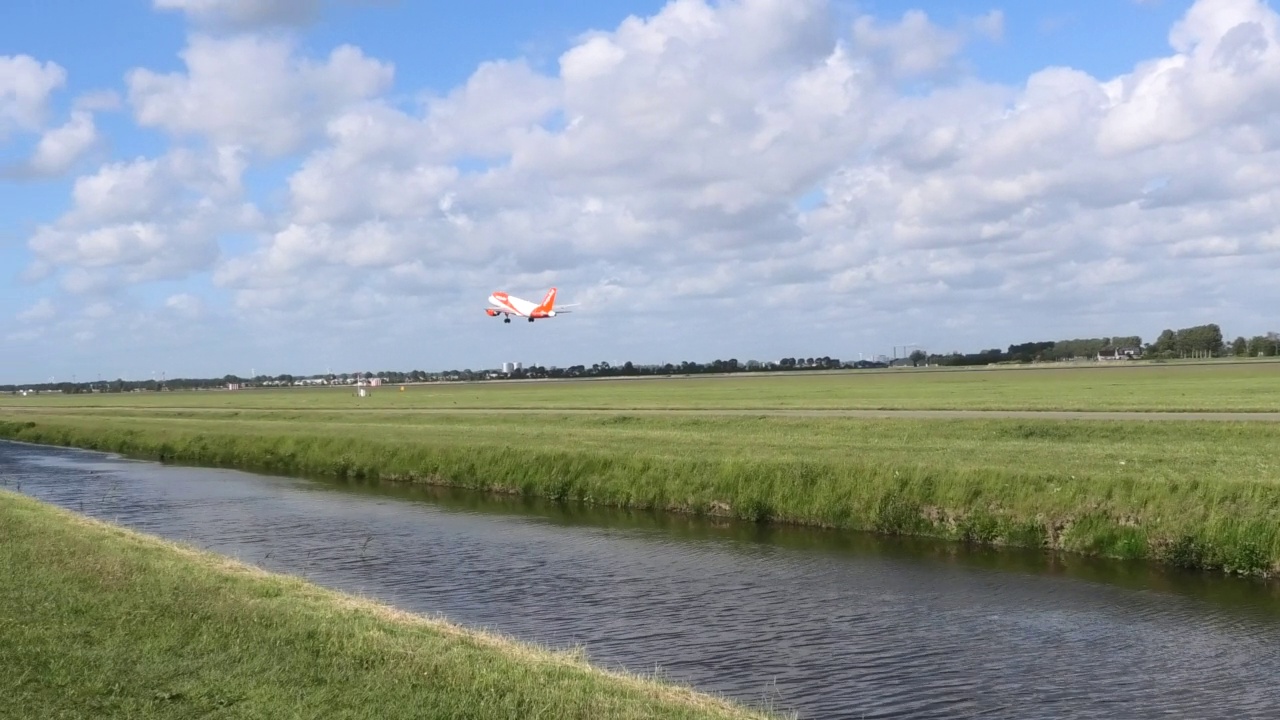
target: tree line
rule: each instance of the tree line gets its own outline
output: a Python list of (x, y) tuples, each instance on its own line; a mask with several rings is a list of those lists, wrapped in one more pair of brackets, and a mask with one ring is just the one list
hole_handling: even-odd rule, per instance
[(258, 375), (247, 379), (231, 374), (218, 378), (178, 378), (158, 380), (38, 383), (26, 385), (0, 385), (0, 392), (13, 393), (24, 391), (75, 393), (226, 389), (231, 386), (266, 387), (306, 385), (349, 386), (376, 379), (387, 384), (471, 381), (491, 379), (567, 379), (571, 378), (716, 374), (747, 372), (790, 372), (840, 369), (870, 369), (901, 365), (967, 366), (995, 364), (1021, 364), (1093, 359), (1110, 354), (1159, 360), (1225, 357), (1271, 357), (1280, 355), (1280, 333), (1272, 332), (1247, 338), (1240, 336), (1227, 343), (1218, 324), (1207, 324), (1178, 329), (1165, 329), (1154, 341), (1144, 344), (1140, 336), (1122, 336), (1025, 342), (973, 353), (953, 352), (939, 355), (918, 348), (906, 357), (881, 360), (844, 361), (830, 357), (786, 357), (773, 361), (718, 359), (708, 362), (683, 361), (679, 363), (613, 365), (608, 362), (557, 367), (536, 365), (505, 372), (492, 369), (467, 369), (430, 372), (420, 370), (302, 375)]
[(1240, 336), (1227, 343), (1218, 324), (1211, 323), (1178, 329), (1164, 329), (1153, 342), (1143, 343), (1141, 336), (1120, 336), (1029, 342), (1011, 345), (1005, 351), (997, 348), (968, 354), (956, 352), (944, 355), (926, 355), (922, 358), (914, 354), (912, 358), (935, 365), (982, 365), (996, 363), (1023, 363), (1063, 361), (1121, 355), (1157, 360), (1234, 357), (1270, 357), (1280, 355), (1280, 333), (1272, 332), (1247, 338)]

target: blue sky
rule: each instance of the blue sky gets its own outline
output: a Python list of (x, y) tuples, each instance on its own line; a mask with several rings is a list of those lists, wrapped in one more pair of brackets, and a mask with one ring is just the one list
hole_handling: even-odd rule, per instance
[[(1154, 336), (1163, 328), (1218, 321), (1231, 336), (1277, 330), (1259, 302), (1276, 292), (1239, 279), (1276, 269), (1280, 240), (1260, 210), (1275, 199), (1277, 13), (1262, 0), (1048, 0), (1036, 3), (808, 0), (409, 3), (386, 0), (140, 0), (116, 3), (10, 0), (0, 15), (0, 334), (6, 349), (0, 383), (71, 376), (221, 375), (227, 372), (492, 367), (507, 359), (549, 364), (870, 355), (910, 341), (940, 351), (977, 349), (1037, 339), (1118, 334)], [(529, 327), (502, 327), (479, 312), (492, 289), (538, 298), (553, 283), (580, 313)]]

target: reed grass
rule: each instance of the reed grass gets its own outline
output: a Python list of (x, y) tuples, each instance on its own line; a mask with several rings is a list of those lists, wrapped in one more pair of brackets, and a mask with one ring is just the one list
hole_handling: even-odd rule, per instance
[(423, 482), (579, 502), (943, 538), (974, 543), (1046, 548), (1110, 557), (1151, 560), (1230, 573), (1267, 575), (1280, 571), (1280, 427), (1273, 423), (974, 420), (867, 420), (828, 418), (532, 415), (446, 415), (388, 411), (357, 413), (249, 410), (193, 412), (157, 409), (112, 412), (68, 409), (26, 414), (31, 420), (0, 422), (0, 436), (35, 442), (100, 449), (135, 457), (303, 475)]
[(0, 716), (19, 718), (140, 718), (247, 717), (404, 718), (766, 718), (761, 712), (672, 684), (593, 667), (577, 653), (552, 651), (393, 609), (380, 604), (79, 516), (14, 493), (0, 491), (0, 674)]

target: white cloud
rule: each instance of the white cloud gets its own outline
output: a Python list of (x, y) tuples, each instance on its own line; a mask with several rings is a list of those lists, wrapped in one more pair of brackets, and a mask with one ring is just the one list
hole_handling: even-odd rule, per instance
[(97, 294), (120, 286), (161, 279), (179, 279), (193, 272), (211, 268), (219, 253), (218, 234), (254, 227), (261, 220), (254, 206), (242, 202), (240, 178), (245, 165), (240, 152), (224, 148), (206, 153), (175, 150), (159, 158), (112, 163), (76, 180), (73, 192), (74, 206), (56, 222), (40, 226), (27, 243), (36, 260), (30, 272), (35, 279), (61, 270), (64, 289), (77, 294)]
[[(1163, 257), (1267, 246), (1261, 238), (1234, 246), (1206, 238), (1225, 237), (1245, 216), (1217, 217), (1209, 197), (1142, 194), (1152, 177), (1173, 177), (1176, 190), (1191, 176), (1236, 200), (1277, 182), (1271, 158), (1257, 155), (1259, 125), (1240, 122), (1244, 135), (1227, 142), (1217, 127), (1195, 125), (1120, 164), (1111, 160), (1118, 117), (1138, 118), (1146, 99), (1122, 89), (1146, 82), (1155, 66), (1186, 63), (1176, 55), (1120, 78), (1098, 79), (1071, 68), (1048, 68), (1013, 88), (960, 78), (921, 95), (901, 96), (894, 83), (912, 77), (955, 78), (967, 34), (1000, 37), (1004, 17), (997, 12), (948, 30), (915, 10), (890, 23), (860, 17), (845, 40), (835, 38), (825, 4), (747, 0), (714, 7), (695, 1), (675, 2), (650, 19), (629, 18), (615, 32), (591, 33), (562, 55), (559, 75), (541, 78), (519, 63), (486, 65), (449, 97), (432, 99), (420, 118), (375, 102), (346, 112), (329, 123), (329, 146), (314, 153), (291, 180), (288, 224), (251, 255), (229, 261), (216, 278), (260, 307), (277, 302), (296, 311), (324, 296), (298, 287), (297, 277), (321, 271), (341, 293), (386, 287), (390, 277), (437, 284), (441, 298), (453, 290), (446, 277), (559, 277), (588, 291), (602, 267), (630, 278), (603, 296), (621, 303), (661, 297), (742, 298), (748, 293), (771, 292), (780, 309), (831, 291), (842, 297), (907, 294), (916, 303), (957, 305), (956, 313), (1008, 298), (1040, 296), (1047, 287), (1071, 288), (1131, 282), (1150, 270), (1149, 244), (1164, 245)], [(1183, 48), (1218, 48), (1243, 19), (1267, 28), (1275, 16), (1257, 3), (1203, 0), (1182, 25), (1194, 40)], [(813, 188), (823, 188), (826, 204), (797, 214), (791, 202)], [(496, 162), (481, 173), (459, 172), (451, 163), (477, 154)], [(1170, 144), (1194, 139), (1214, 158), (1189, 161), (1188, 148)], [(1188, 224), (1188, 206), (1197, 206), (1213, 220)], [(1241, 95), (1221, 94), (1213, 100), (1229, 113)], [(564, 126), (545, 124), (553, 114), (565, 118)]]
[(89, 151), (99, 143), (99, 136), (93, 117), (89, 112), (78, 110), (73, 112), (69, 121), (61, 126), (47, 131), (42, 135), (28, 164), (31, 174), (43, 177), (61, 175), (69, 170)]
[[(1112, 106), (1103, 119), (1097, 142), (1109, 153), (1123, 153), (1164, 144), (1180, 142), (1212, 130), (1219, 130), (1239, 124), (1276, 124), (1267, 120), (1280, 104), (1280, 17), (1261, 0), (1203, 0), (1194, 4), (1170, 32), (1170, 42), (1177, 54), (1143, 63), (1133, 74), (1104, 84)], [(1280, 148), (1280, 135), (1271, 131), (1267, 149)]]
[(100, 93), (78, 98), (66, 122), (58, 127), (48, 127), (50, 101), (53, 93), (64, 86), (67, 80), (67, 72), (55, 62), (42, 63), (27, 55), (13, 56), (0, 56), (0, 144), (16, 132), (39, 135), (29, 158), (0, 166), (0, 179), (14, 179), (49, 178), (65, 174), (100, 143), (100, 137), (91, 110), (106, 106)]
[(960, 33), (946, 30), (932, 23), (925, 12), (918, 10), (908, 10), (897, 25), (883, 26), (872, 16), (861, 16), (854, 24), (854, 45), (874, 59), (884, 72), (895, 78), (911, 78), (931, 75), (946, 67), (962, 49), (963, 39)]
[(179, 137), (203, 136), (220, 145), (240, 145), (274, 156), (299, 150), (324, 125), (325, 120), (347, 106), (388, 90), (393, 76), (392, 66), (365, 57), (360, 49), (345, 45), (334, 49), (323, 63), (297, 56), (294, 42), (286, 38), (239, 34), (224, 39), (195, 34), (182, 54), (188, 72), (159, 74), (140, 67), (128, 73), (129, 98), (140, 126), (157, 127)]
[(27, 55), (6, 56), (0, 54), (0, 140), (4, 140), (12, 130), (36, 131), (43, 127), (48, 110), (48, 100), (53, 91), (63, 86), (66, 81), (66, 71), (55, 62), (41, 62)]
[[(185, 73), (161, 75), (140, 68), (129, 77), (129, 99), (141, 124), (225, 148), (110, 164), (76, 182), (71, 211), (32, 236), (33, 274), (60, 272), (65, 290), (95, 295), (129, 283), (210, 270), (243, 322), (288, 328), (295, 343), (341, 326), (345, 346), (372, 352), (397, 334), (450, 336), (438, 359), (500, 352), (478, 306), (493, 288), (535, 294), (555, 283), (566, 300), (584, 302), (580, 313), (520, 342), (579, 361), (608, 338), (637, 352), (796, 354), (801, 344), (820, 352), (934, 337), (959, 348), (1066, 333), (1155, 332), (1149, 323), (1200, 322), (1205, 308), (1239, 307), (1232, 317), (1208, 318), (1248, 333), (1280, 295), (1272, 280), (1280, 264), (1274, 212), (1280, 193), (1280, 15), (1259, 0), (1198, 0), (1170, 33), (1170, 50), (1116, 77), (1097, 77), (1068, 66), (1047, 67), (1012, 85), (983, 81), (965, 64), (966, 43), (1004, 37), (1003, 15), (997, 12), (943, 27), (918, 11), (838, 27), (828, 4), (819, 0), (675, 0), (651, 18), (629, 18), (611, 31), (584, 33), (547, 74), (515, 59), (481, 64), (467, 81), (408, 110), (390, 97), (392, 66), (349, 47), (318, 61), (280, 37), (193, 35)], [(241, 177), (262, 154), (305, 153), (285, 182), (267, 191), (279, 208), (263, 218), (246, 206)], [(250, 231), (257, 241), (249, 251), (223, 252), (219, 235)], [(216, 304), (176, 295), (165, 310), (213, 314)]]

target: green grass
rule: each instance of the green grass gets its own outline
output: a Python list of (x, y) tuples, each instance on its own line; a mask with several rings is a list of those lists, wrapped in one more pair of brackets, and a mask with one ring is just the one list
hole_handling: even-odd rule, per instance
[(253, 408), (274, 410), (512, 408), (539, 409), (886, 409), (1228, 411), (1280, 412), (1280, 362), (1221, 362), (1205, 364), (1131, 365), (1071, 367), (1041, 366), (946, 370), (904, 369), (826, 373), (803, 372), (723, 377), (657, 378), (556, 382), (484, 383), (439, 383), (407, 387), (403, 393), (392, 387), (379, 388), (370, 398), (356, 399), (350, 388), (223, 391), (97, 395), (0, 396), (0, 408), (111, 406), (130, 407)]
[(673, 685), (594, 668), (573, 653), (553, 652), (402, 612), (363, 599), (328, 591), (287, 576), (275, 575), (213, 555), (91, 520), (13, 493), (0, 491), (0, 670), (0, 716), (29, 718), (138, 717), (157, 718), (663, 718), (763, 718), (747, 709)]
[(45, 410), (0, 413), (0, 437), (113, 451), (136, 457), (317, 476), (398, 479), (601, 504), (936, 537), (979, 543), (1051, 548), (1112, 557), (1141, 558), (1230, 572), (1267, 574), (1280, 568), (1280, 424), (1243, 422), (941, 420), (633, 415), (482, 414), (448, 415), (389, 410), (359, 412), (135, 408)]

